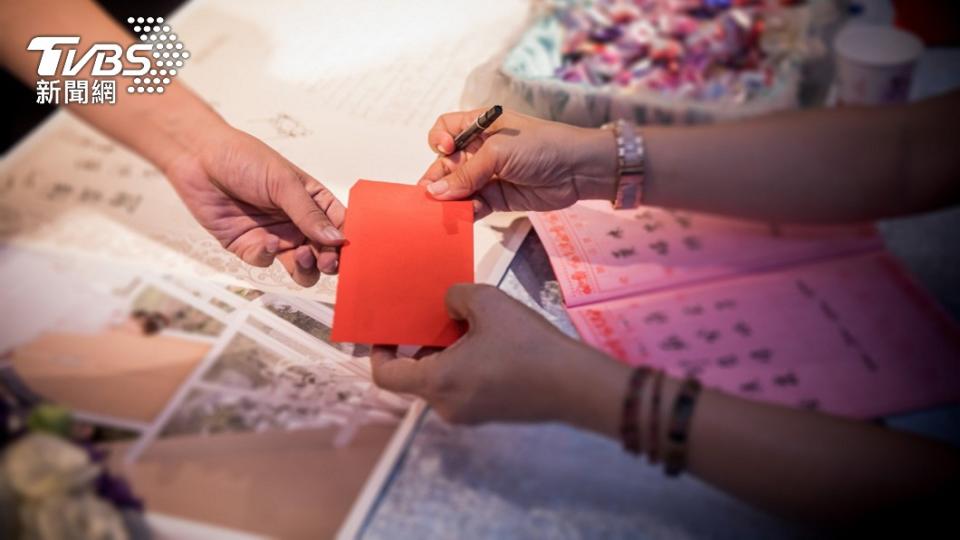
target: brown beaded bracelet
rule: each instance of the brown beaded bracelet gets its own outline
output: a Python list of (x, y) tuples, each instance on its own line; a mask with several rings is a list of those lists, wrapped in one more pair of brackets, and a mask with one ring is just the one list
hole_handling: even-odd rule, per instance
[(642, 440), (639, 423), (639, 406), (642, 400), (643, 385), (651, 370), (646, 367), (637, 367), (631, 375), (626, 395), (624, 399), (620, 430), (624, 449), (629, 452), (638, 455), (642, 452)]
[(651, 410), (649, 418), (650, 429), (649, 431), (650, 435), (648, 457), (650, 464), (656, 464), (659, 460), (659, 432), (661, 401), (661, 397), (664, 375), (663, 371), (657, 371), (653, 383), (653, 392), (651, 402)]
[(674, 402), (672, 413), (669, 423), (667, 438), (668, 445), (666, 450), (664, 467), (667, 476), (676, 476), (685, 469), (687, 453), (687, 440), (690, 423), (701, 388), (701, 384), (696, 378), (688, 378), (683, 382)]

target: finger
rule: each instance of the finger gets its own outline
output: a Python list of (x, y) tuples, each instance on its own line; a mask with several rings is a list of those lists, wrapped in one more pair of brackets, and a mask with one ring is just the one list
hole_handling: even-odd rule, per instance
[(444, 350), (442, 347), (424, 346), (417, 350), (413, 356), (414, 359), (420, 360), (436, 355)]
[[(321, 245), (338, 246), (343, 244), (344, 238), (341, 232), (332, 222), (308, 191), (306, 182), (294, 176), (290, 176), (279, 185), (275, 198), (275, 202), (290, 218), (297, 226), (304, 235), (312, 241)], [(303, 180), (311, 181), (310, 186), (318, 182), (308, 177)]]
[(419, 394), (424, 390), (424, 369), (417, 360), (404, 357), (398, 358), (396, 352), (398, 347), (392, 346), (373, 345), (370, 356), (372, 373), (374, 382), (378, 387), (395, 392)]
[(271, 265), (275, 257), (280, 250), (280, 238), (268, 232), (262, 228), (254, 228), (242, 234), (236, 238), (227, 246), (228, 250), (235, 254), (242, 260), (248, 264), (259, 267), (267, 267)]
[(316, 260), (313, 251), (309, 245), (302, 245), (295, 249), (285, 251), (280, 253), (277, 257), (296, 283), (304, 287), (309, 287), (314, 285), (318, 281), (320, 274), (316, 266)]
[(288, 220), (261, 227), (272, 235), (277, 236), (279, 240), (277, 252), (293, 249), (305, 243), (306, 238), (294, 224)]
[(307, 191), (334, 226), (342, 230), (345, 218), (345, 208), (335, 195), (320, 182), (296, 166), (291, 164), (304, 180), (305, 186)]
[(442, 158), (438, 158), (431, 164), (418, 181), (418, 185), (427, 185), (440, 179), (449, 174), (450, 170), (446, 165), (446, 161)]
[(470, 160), (464, 160), (448, 174), (439, 180), (428, 185), (427, 190), (435, 198), (441, 200), (452, 200), (466, 198), (487, 184), (492, 178), (497, 170), (498, 160), (496, 153), (487, 146), (483, 146)]
[(447, 113), (440, 116), (428, 133), (428, 143), (431, 149), (441, 154), (447, 155), (454, 152), (454, 137), (476, 120), (477, 117), (485, 111), (478, 109), (476, 110)]
[(442, 179), (449, 174), (456, 168), (470, 159), (480, 148), (482, 144), (482, 140), (473, 140), (463, 151), (455, 153), (449, 156), (440, 156), (432, 163), (418, 181), (418, 185), (427, 186), (432, 183)]
[(450, 317), (455, 320), (467, 320), (471, 328), (475, 327), (478, 317), (474, 308), (476, 297), (478, 293), (483, 293), (485, 289), (492, 289), (492, 287), (485, 285), (465, 284), (455, 284), (448, 288), (445, 298), (445, 303)]
[(472, 201), (473, 205), (474, 221), (478, 221), (491, 214), (493, 210), (482, 194), (478, 194)]
[(480, 219), (477, 216), (483, 217), (493, 211), (504, 211), (509, 209), (505, 196), (504, 189), (505, 182), (501, 181), (496, 181), (486, 184), (475, 196), (475, 200), (480, 201), (480, 209), (475, 202), (475, 219)]
[(315, 248), (315, 254), (317, 263), (317, 267), (321, 273), (333, 275), (337, 273), (339, 266), (339, 252), (337, 248), (328, 246), (322, 246), (318, 249)]

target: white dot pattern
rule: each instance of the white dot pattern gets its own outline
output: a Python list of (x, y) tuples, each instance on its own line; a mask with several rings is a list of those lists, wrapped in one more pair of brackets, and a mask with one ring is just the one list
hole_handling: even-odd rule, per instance
[(132, 84), (127, 87), (127, 94), (161, 94), (165, 92), (165, 87), (172, 83), (173, 78), (177, 76), (178, 72), (174, 67), (181, 68), (190, 55), (171, 26), (166, 24), (164, 17), (128, 17), (126, 21), (134, 33), (139, 35), (140, 42), (151, 44), (151, 55), (153, 62), (148, 72), (149, 76), (138, 77), (132, 78)]

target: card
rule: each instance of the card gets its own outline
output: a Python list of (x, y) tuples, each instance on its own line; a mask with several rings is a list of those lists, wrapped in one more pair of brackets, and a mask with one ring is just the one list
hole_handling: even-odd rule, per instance
[(630, 364), (660, 367), (676, 377), (696, 376), (709, 386), (741, 397), (858, 418), (878, 417), (955, 402), (960, 396), (960, 333), (905, 275), (893, 258), (883, 252), (824, 261), (768, 273), (760, 273), (679, 289), (617, 299), (569, 309), (570, 317), (585, 341)]
[(614, 211), (608, 201), (583, 201), (569, 208), (531, 215), (531, 220), (539, 235), (550, 258), (567, 305), (574, 306), (763, 270), (768, 270), (813, 260), (871, 251), (882, 247), (882, 242), (872, 225), (820, 226), (781, 225), (648, 207)]
[(473, 211), (471, 201), (436, 201), (428, 195), (423, 187), (365, 180), (360, 180), (351, 188), (344, 232), (348, 242), (341, 250), (340, 271), (332, 334), (332, 340), (360, 343), (448, 346), (458, 339), (463, 330), (462, 325), (449, 318), (444, 301), (447, 289), (455, 283), (473, 283)]

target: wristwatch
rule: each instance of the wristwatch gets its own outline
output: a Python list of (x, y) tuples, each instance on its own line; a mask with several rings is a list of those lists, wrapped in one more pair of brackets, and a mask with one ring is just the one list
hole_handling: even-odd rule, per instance
[(624, 209), (635, 208), (641, 205), (642, 201), (646, 157), (643, 137), (632, 123), (620, 119), (604, 125), (603, 128), (613, 130), (617, 146), (618, 168), (615, 197), (613, 203), (614, 209)]

